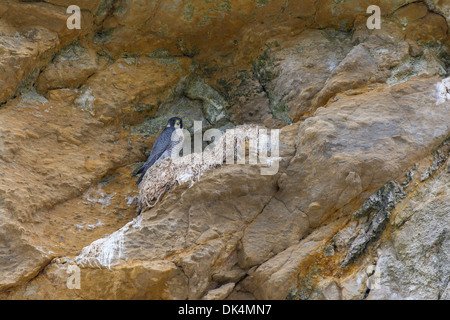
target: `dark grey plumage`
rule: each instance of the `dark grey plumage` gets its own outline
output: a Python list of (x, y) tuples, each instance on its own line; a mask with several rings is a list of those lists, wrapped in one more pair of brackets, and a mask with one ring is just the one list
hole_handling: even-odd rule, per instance
[(176, 129), (182, 129), (182, 119), (178, 117), (174, 117), (169, 120), (167, 126), (161, 133), (157, 138), (154, 144), (150, 155), (145, 163), (137, 172), (137, 174), (141, 174), (136, 184), (136, 186), (140, 184), (147, 170), (154, 164), (158, 161), (171, 156), (172, 151), (176, 148), (179, 149), (183, 142), (183, 135), (178, 139), (174, 139), (173, 135)]

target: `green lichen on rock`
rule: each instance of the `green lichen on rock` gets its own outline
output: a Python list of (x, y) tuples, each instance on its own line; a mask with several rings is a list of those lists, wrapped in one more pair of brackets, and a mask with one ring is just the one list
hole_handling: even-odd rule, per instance
[(228, 117), (224, 110), (227, 105), (226, 100), (215, 90), (204, 82), (201, 78), (183, 78), (169, 97), (161, 105), (154, 116), (146, 120), (132, 129), (133, 134), (153, 135), (166, 125), (168, 119), (174, 116), (182, 117), (185, 130), (192, 131), (193, 127), (194, 121), (202, 121), (204, 128), (214, 125), (222, 125), (228, 122)]
[(268, 93), (269, 103), (269, 107), (271, 111), (274, 118), (281, 120), (287, 125), (292, 124), (293, 120), (289, 114), (289, 106), (283, 99), (276, 96), (270, 93)]
[(199, 54), (199, 50), (197, 46), (193, 45), (192, 43), (188, 41), (183, 38), (179, 38), (177, 42), (177, 46), (183, 54), (185, 56), (192, 58), (195, 56)]
[(232, 7), (231, 2), (230, 0), (221, 0), (221, 1), (218, 5), (219, 8), (225, 11), (231, 12), (232, 11)]
[(281, 120), (286, 124), (291, 124), (293, 120), (289, 113), (289, 107), (288, 103), (284, 101), (283, 97), (277, 95), (271, 88), (271, 82), (276, 79), (279, 75), (275, 69), (276, 64), (276, 60), (271, 53), (272, 53), (272, 48), (276, 48), (280, 45), (276, 42), (266, 44), (267, 49), (256, 59), (252, 66), (253, 76), (259, 81), (269, 100), (269, 107), (274, 118)]
[[(192, 76), (181, 79), (178, 85), (175, 87), (170, 95), (158, 108), (155, 115), (146, 119), (141, 123), (131, 128), (131, 135), (140, 134), (149, 137), (157, 134), (160, 130), (166, 126), (168, 120), (172, 117), (177, 116), (183, 118), (183, 127), (193, 135), (194, 121), (202, 121), (202, 129), (206, 130), (214, 126), (216, 128), (224, 128), (230, 124), (229, 117), (225, 111), (228, 104), (222, 95), (210, 86), (202, 79)], [(135, 104), (134, 106), (138, 113), (140, 109), (147, 110), (150, 106), (139, 104)]]
[(187, 3), (183, 9), (182, 11), (183, 19), (184, 20), (188, 22), (192, 22), (192, 20), (195, 10), (194, 5), (193, 7), (192, 3)]
[(405, 82), (410, 79), (424, 74), (443, 77), (447, 74), (446, 67), (445, 63), (439, 59), (438, 54), (432, 50), (428, 48), (424, 50), (423, 54), (417, 57), (409, 57), (393, 68), (391, 72), (391, 76), (387, 79), (386, 83), (390, 86)]
[(420, 181), (422, 182), (426, 180), (432, 176), (434, 172), (435, 172), (441, 168), (446, 162), (450, 155), (449, 153), (450, 149), (450, 137), (446, 139), (445, 139), (443, 143), (434, 151), (432, 152), (433, 156), (433, 160), (432, 164), (428, 167), (427, 167), (425, 171), (420, 177)]
[(202, 103), (202, 107), (203, 113), (207, 121), (211, 124), (216, 124), (222, 120), (226, 120), (227, 118), (225, 111), (227, 104), (226, 100), (214, 89), (210, 86), (204, 82), (204, 80), (197, 78), (193, 78), (188, 84), (184, 92), (187, 97), (192, 100), (200, 100)]
[(181, 69), (181, 59), (180, 61), (181, 56), (173, 55), (170, 53), (168, 49), (167, 49), (161, 48), (163, 49), (157, 49), (151, 52), (144, 54), (147, 56), (151, 58), (156, 61), (162, 65), (167, 66), (172, 68), (171, 71), (176, 71)]
[(277, 76), (273, 69), (275, 65), (276, 61), (271, 54), (273, 46), (277, 46), (277, 42), (272, 44), (267, 44), (267, 48), (254, 62), (251, 69), (255, 77), (260, 81), (263, 86), (268, 84), (270, 81), (274, 80)]
[(60, 61), (71, 60), (75, 60), (88, 55), (88, 54), (85, 47), (80, 44), (78, 40), (75, 40), (75, 41), (63, 47), (58, 53), (55, 57), (54, 60)]
[(316, 282), (314, 278), (320, 275), (324, 271), (315, 265), (313, 265), (310, 269), (306, 276), (299, 277), (298, 281), (298, 285), (288, 293), (285, 299), (288, 300), (319, 300), (319, 299), (323, 300), (324, 298), (320, 291), (317, 287)]
[(97, 44), (101, 45), (111, 40), (115, 29), (113, 27), (112, 29), (102, 30), (100, 31), (95, 33), (94, 36), (93, 40), (95, 44)]
[(271, 1), (269, 0), (258, 0), (256, 4), (256, 7), (263, 7), (269, 4), (270, 4)]
[(249, 97), (250, 92), (243, 90), (252, 78), (252, 74), (247, 70), (237, 70), (233, 75), (232, 79), (222, 78), (218, 78), (216, 83), (217, 83), (218, 90), (228, 103), (227, 109), (230, 108), (233, 103), (233, 100), (240, 97)]
[(213, 11), (226, 11), (230, 12), (232, 11), (232, 7), (231, 2), (230, 0), (218, 0), (220, 1), (214, 0), (205, 0), (206, 3), (213, 3), (214, 8), (210, 10)]
[(172, 100), (168, 100), (161, 105), (155, 115), (145, 120), (137, 126), (132, 127), (132, 134), (141, 134), (147, 137), (157, 134), (160, 130), (166, 126), (168, 121), (171, 117), (178, 116), (182, 118), (184, 128), (192, 132), (194, 121), (204, 121), (204, 117), (202, 111), (202, 106), (200, 101), (191, 100), (183, 96), (178, 96)]
[(140, 102), (132, 102), (131, 104), (134, 109), (135, 110), (139, 113), (148, 113), (153, 111), (156, 107), (156, 105), (151, 104), (147, 104)]
[(356, 237), (352, 242), (341, 266), (344, 267), (355, 261), (366, 249), (369, 244), (377, 240), (386, 227), (390, 217), (390, 212), (400, 200), (406, 196), (402, 186), (393, 181), (390, 181), (384, 185), (374, 194), (367, 199), (359, 210), (354, 214), (355, 218), (370, 217), (370, 221), (367, 227), (359, 231)]
[(115, 1), (113, 0), (102, 0), (99, 5), (96, 14), (96, 16), (102, 16), (106, 14), (111, 10), (113, 5)]

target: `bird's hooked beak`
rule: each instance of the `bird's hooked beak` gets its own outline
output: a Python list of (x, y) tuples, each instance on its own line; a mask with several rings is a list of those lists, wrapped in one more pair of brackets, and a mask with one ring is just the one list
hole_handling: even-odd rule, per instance
[(175, 128), (179, 129), (181, 125), (179, 120), (176, 120), (174, 126)]

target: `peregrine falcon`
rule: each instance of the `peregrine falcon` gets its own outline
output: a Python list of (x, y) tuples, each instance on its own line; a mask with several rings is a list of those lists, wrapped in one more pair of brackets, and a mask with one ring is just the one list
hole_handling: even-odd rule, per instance
[(141, 174), (136, 184), (139, 185), (143, 178), (146, 172), (152, 165), (161, 160), (168, 157), (173, 157), (178, 155), (183, 145), (184, 139), (183, 133), (181, 129), (183, 128), (182, 119), (178, 117), (173, 117), (168, 120), (168, 123), (166, 127), (157, 138), (154, 144), (150, 155), (145, 163), (137, 172), (137, 174)]

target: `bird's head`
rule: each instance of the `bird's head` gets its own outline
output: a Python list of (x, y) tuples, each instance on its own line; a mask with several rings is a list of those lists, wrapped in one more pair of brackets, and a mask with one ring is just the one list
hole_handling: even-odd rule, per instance
[(177, 129), (181, 129), (183, 128), (182, 119), (178, 117), (173, 117), (168, 120), (167, 128), (168, 127), (173, 127)]

